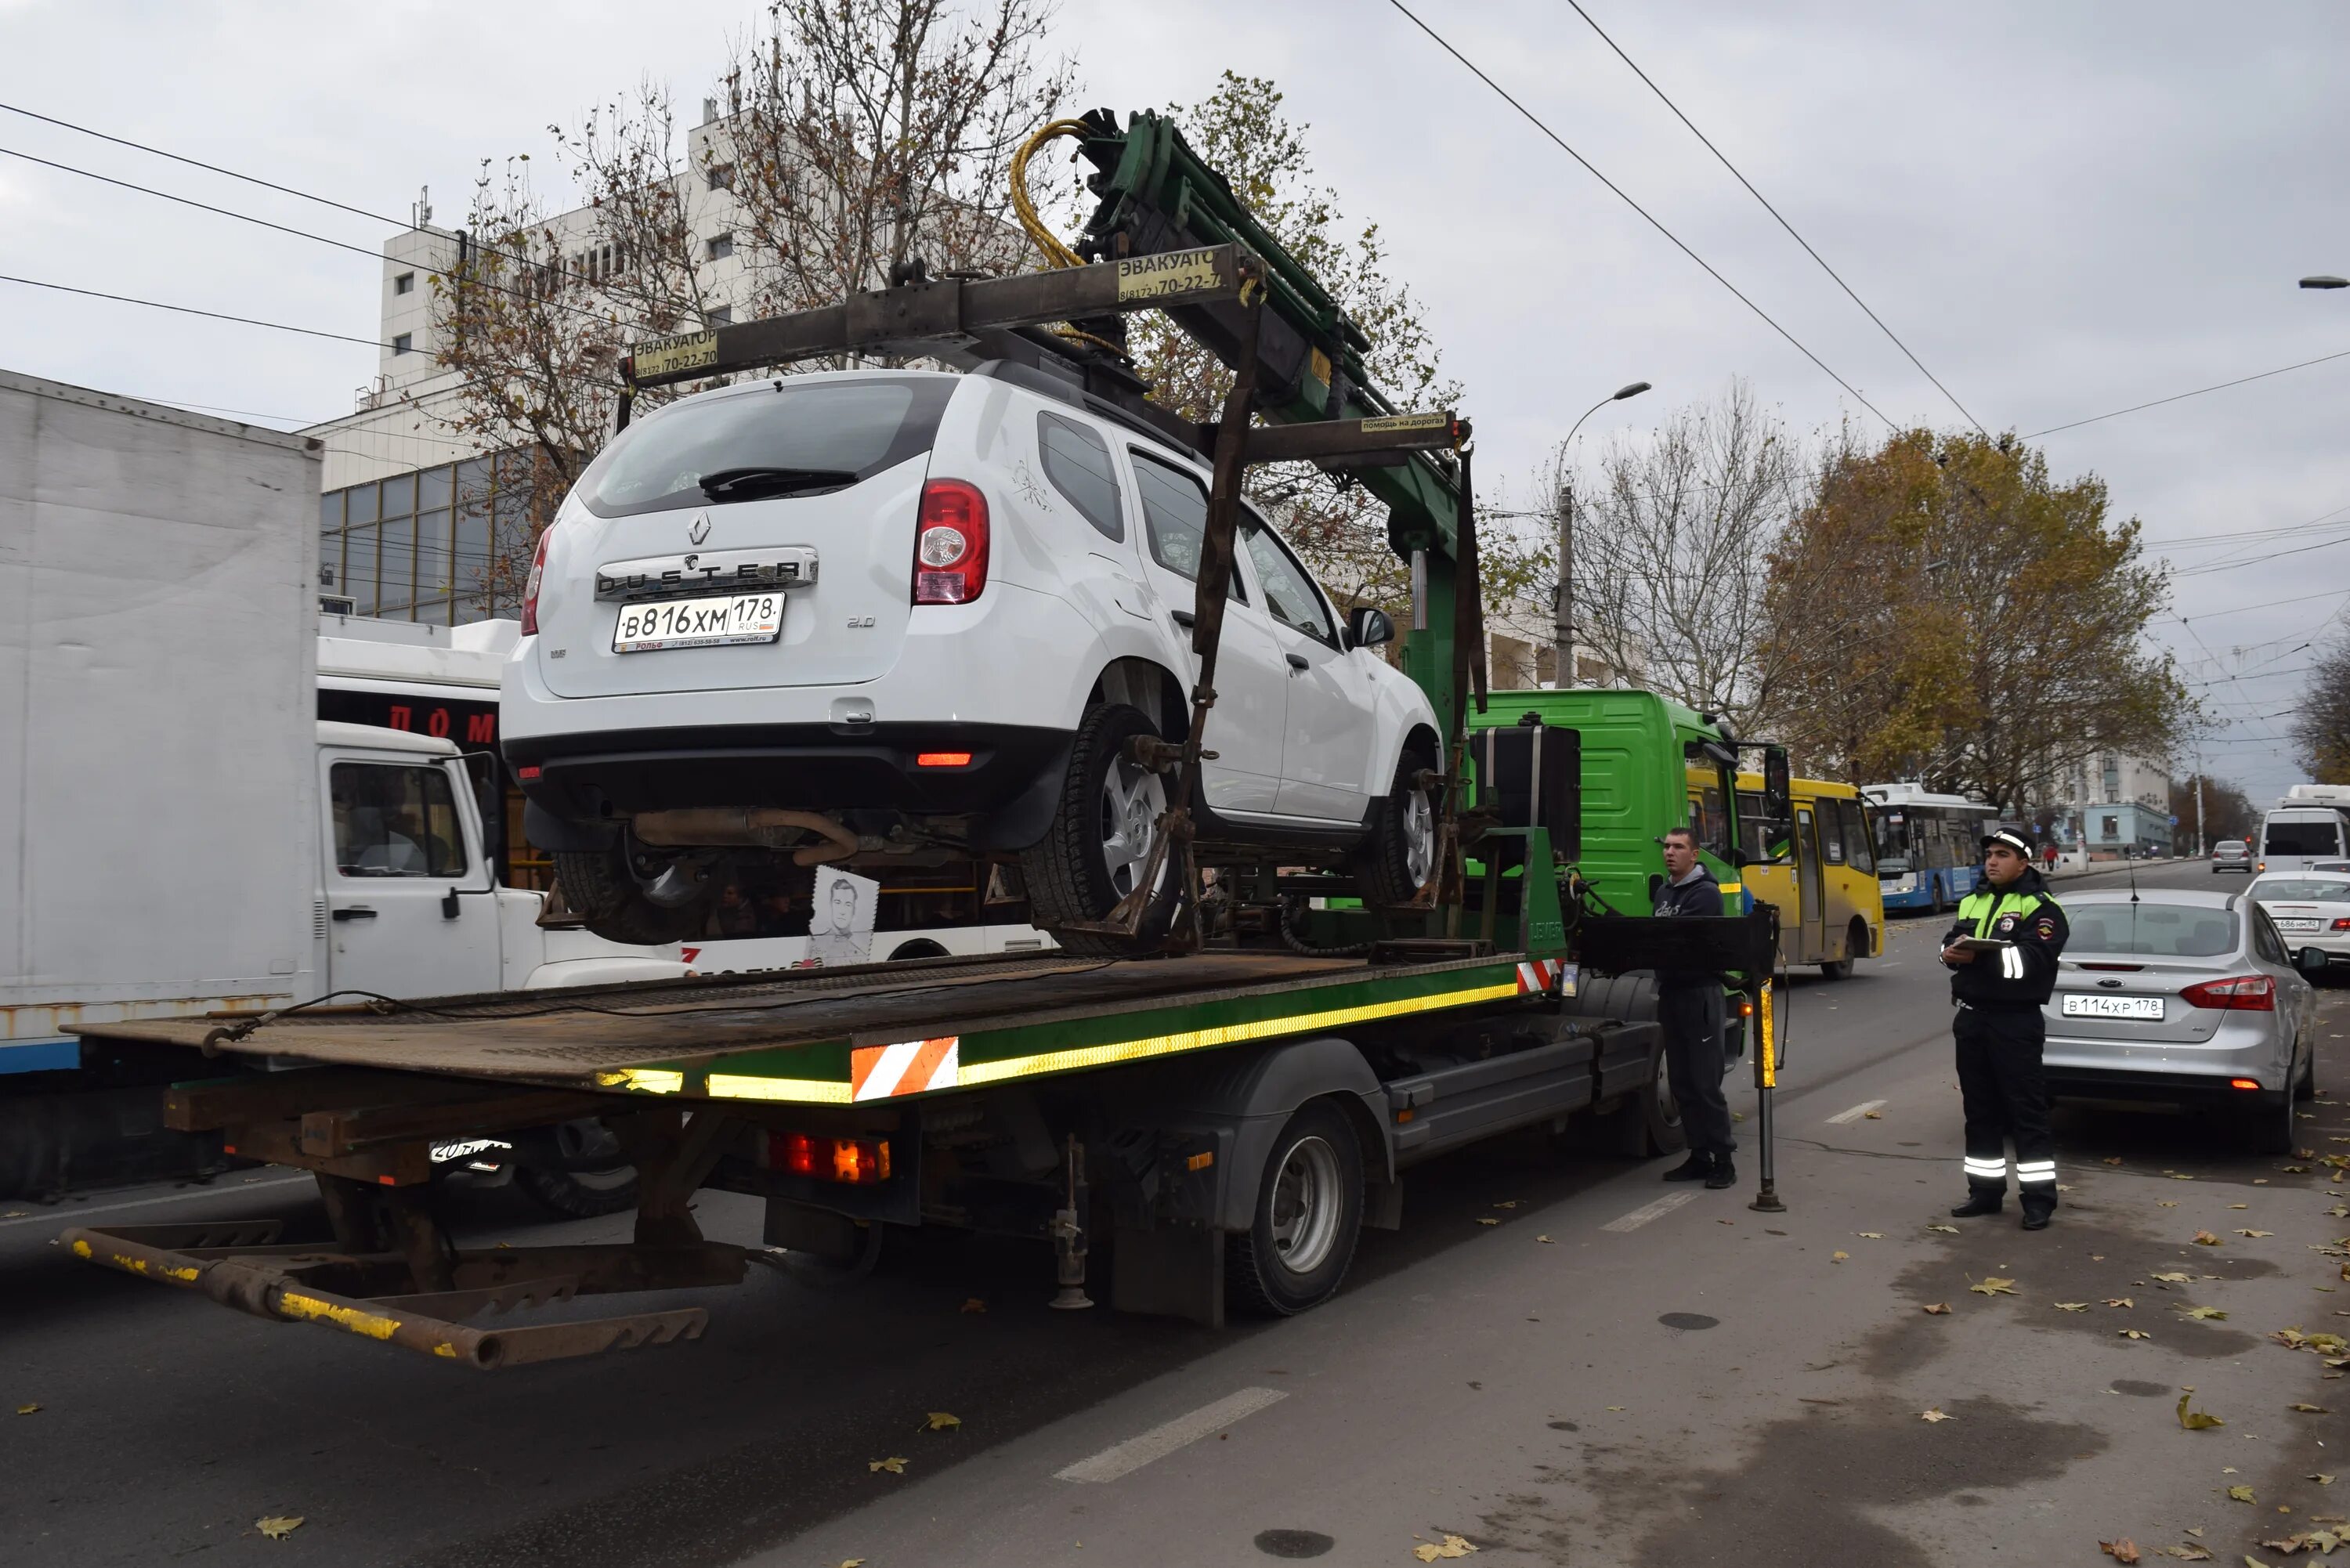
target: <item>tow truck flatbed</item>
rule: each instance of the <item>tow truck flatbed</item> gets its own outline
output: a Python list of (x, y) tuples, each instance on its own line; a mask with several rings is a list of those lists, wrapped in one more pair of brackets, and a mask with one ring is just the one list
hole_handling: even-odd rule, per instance
[(1311, 958), (1282, 952), (1210, 950), (1183, 959), (1106, 961), (1059, 954), (945, 959), (583, 989), (556, 995), (504, 993), (385, 1006), (365, 1003), (314, 1009), (279, 1017), (247, 1013), (107, 1025), (94, 1034), (244, 1057), (676, 1099), (835, 1105), (934, 1094), (1503, 1001), (1556, 990), (1561, 965), (1510, 954), (1373, 964), (1359, 958)]

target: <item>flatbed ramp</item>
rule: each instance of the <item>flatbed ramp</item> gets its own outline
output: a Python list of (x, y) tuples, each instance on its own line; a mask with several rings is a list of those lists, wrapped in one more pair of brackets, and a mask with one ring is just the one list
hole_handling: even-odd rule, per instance
[(339, 1005), (265, 1017), (235, 1015), (103, 1026), (106, 1037), (182, 1046), (217, 1054), (531, 1085), (556, 1090), (832, 1106), (980, 1086), (1492, 1002), (1550, 988), (1560, 967), (1503, 956), (1388, 963), (1266, 952), (1211, 950), (1180, 959), (1101, 961), (1051, 954), (1015, 958), (951, 958), (847, 969), (709, 977), (559, 993), (514, 993), (385, 1006)]

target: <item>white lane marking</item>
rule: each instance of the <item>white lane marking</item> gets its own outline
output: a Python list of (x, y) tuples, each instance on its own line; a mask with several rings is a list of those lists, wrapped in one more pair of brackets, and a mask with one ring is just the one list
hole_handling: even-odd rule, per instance
[(314, 1179), (307, 1175), (263, 1180), (233, 1188), (214, 1187), (106, 1205), (85, 1207), (58, 1207), (21, 1218), (0, 1220), (0, 1228), (10, 1228), (44, 1222), (74, 1224), (83, 1217), (207, 1198), (224, 1199), (242, 1193), (298, 1184), (310, 1185)]
[(1697, 1195), (1694, 1191), (1685, 1190), (1669, 1194), (1605, 1224), (1599, 1229), (1611, 1232), (1627, 1232), (1636, 1230), (1694, 1199)]
[(1285, 1397), (1284, 1391), (1250, 1386), (1128, 1439), (1057, 1471), (1056, 1479), (1079, 1483), (1104, 1483), (1115, 1480)]
[(1882, 1098), (1864, 1103), (1846, 1109), (1825, 1119), (1832, 1125), (1844, 1125), (1852, 1123), (1863, 1118), (1870, 1112), (1881, 1110), (1887, 1102)]

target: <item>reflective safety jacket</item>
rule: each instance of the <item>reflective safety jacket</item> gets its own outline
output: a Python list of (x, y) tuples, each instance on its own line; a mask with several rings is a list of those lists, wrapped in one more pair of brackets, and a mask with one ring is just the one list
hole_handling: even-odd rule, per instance
[(2039, 1006), (2053, 993), (2060, 956), (2069, 938), (2069, 924), (2038, 871), (2028, 869), (2004, 890), (1984, 880), (1959, 904), (1957, 922), (1943, 935), (1942, 945), (1968, 936), (2010, 944), (1994, 952), (1978, 952), (1971, 963), (1950, 965), (1953, 1001), (1977, 1006)]

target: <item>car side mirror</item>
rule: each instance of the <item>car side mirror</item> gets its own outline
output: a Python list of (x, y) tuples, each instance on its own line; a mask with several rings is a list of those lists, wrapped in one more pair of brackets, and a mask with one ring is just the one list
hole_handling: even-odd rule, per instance
[(2294, 967), (2304, 974), (2322, 975), (2326, 971), (2330, 961), (2324, 950), (2314, 947), (2303, 947), (2296, 950), (2294, 958)]
[(1397, 634), (1393, 620), (1383, 611), (1374, 607), (1361, 606), (1350, 611), (1347, 627), (1349, 647), (1354, 648), (1371, 648), (1394, 641)]

